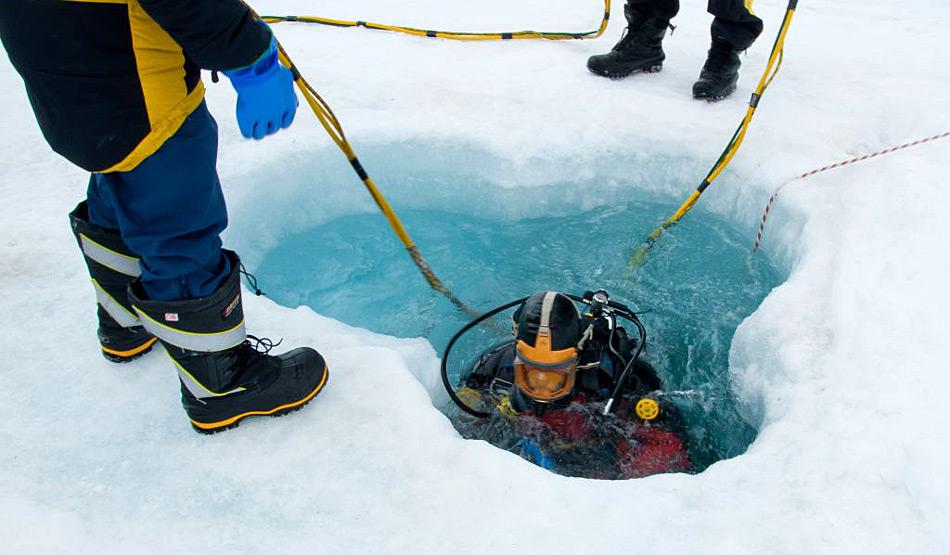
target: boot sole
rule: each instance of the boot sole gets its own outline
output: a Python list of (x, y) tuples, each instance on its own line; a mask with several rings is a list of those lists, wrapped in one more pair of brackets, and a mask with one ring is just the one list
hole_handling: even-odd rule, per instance
[(303, 399), (276, 407), (272, 409), (264, 411), (249, 411), (224, 420), (212, 423), (203, 423), (190, 419), (193, 429), (197, 432), (206, 435), (211, 435), (220, 432), (238, 427), (245, 418), (256, 416), (261, 416), (280, 417), (298, 411), (309, 403), (325, 386), (327, 382), (329, 374), (327, 366), (325, 364), (323, 376), (319, 384), (307, 395)]
[(152, 337), (141, 345), (132, 349), (121, 351), (114, 350), (101, 346), (103, 357), (108, 361), (119, 364), (130, 362), (141, 357), (150, 352), (158, 338)]
[(662, 64), (658, 64), (649, 67), (616, 72), (602, 72), (596, 71), (588, 67), (589, 71), (594, 74), (600, 76), (613, 80), (621, 80), (633, 74), (642, 73), (659, 73), (662, 69)]
[(737, 87), (734, 84), (733, 86), (722, 93), (722, 94), (714, 96), (698, 95), (694, 93), (693, 97), (697, 100), (704, 100), (708, 102), (717, 102), (725, 99), (731, 96), (735, 92)]

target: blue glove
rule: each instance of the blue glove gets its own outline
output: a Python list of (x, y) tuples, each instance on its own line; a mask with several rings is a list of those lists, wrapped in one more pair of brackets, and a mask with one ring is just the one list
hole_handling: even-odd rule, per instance
[(298, 105), (292, 73), (279, 62), (276, 39), (272, 39), (269, 48), (256, 62), (246, 67), (223, 72), (231, 81), (238, 95), (236, 113), (241, 132), (244, 137), (259, 140), (291, 125)]

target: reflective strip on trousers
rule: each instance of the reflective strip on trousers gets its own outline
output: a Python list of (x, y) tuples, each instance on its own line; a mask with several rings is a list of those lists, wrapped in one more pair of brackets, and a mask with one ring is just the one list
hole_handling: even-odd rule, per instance
[(169, 355), (169, 356), (177, 368), (180, 380), (187, 390), (197, 399), (203, 399), (219, 397), (243, 391), (245, 391), (245, 388), (239, 387), (227, 392), (220, 393), (216, 393), (208, 389), (190, 374), (179, 362)]
[(80, 240), (84, 254), (96, 262), (126, 276), (137, 277), (141, 276), (141, 269), (139, 265), (139, 259), (116, 252), (101, 245), (90, 239), (85, 234), (80, 234)]
[(152, 318), (138, 307), (133, 307), (139, 316), (142, 324), (148, 332), (166, 342), (183, 349), (201, 352), (219, 352), (240, 345), (246, 338), (245, 323), (243, 319), (238, 325), (231, 329), (215, 333), (207, 333), (189, 332), (178, 330), (157, 321)]
[(129, 328), (141, 325), (139, 318), (129, 311), (120, 303), (101, 287), (97, 280), (92, 279), (99, 305), (103, 308), (116, 323), (125, 328)]

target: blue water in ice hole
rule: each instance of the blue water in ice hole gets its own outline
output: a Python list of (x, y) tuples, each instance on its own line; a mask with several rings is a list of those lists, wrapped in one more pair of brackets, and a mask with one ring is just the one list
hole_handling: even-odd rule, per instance
[[(457, 202), (430, 208), (415, 202), (401, 209), (398, 195), (389, 198), (426, 259), (445, 284), (466, 303), (482, 311), (540, 290), (551, 289), (577, 293), (601, 288), (640, 311), (648, 332), (647, 355), (687, 420), (692, 462), (701, 470), (716, 461), (742, 454), (755, 437), (756, 430), (741, 418), (729, 382), (728, 353), (735, 329), (782, 279), (764, 256), (751, 256), (749, 237), (737, 231), (728, 221), (699, 207), (661, 239), (646, 262), (631, 279), (623, 276), (630, 255), (652, 229), (678, 206), (678, 199), (624, 189), (624, 200), (592, 208), (546, 210), (541, 202), (538, 210), (521, 210), (522, 216), (496, 215), (483, 208), (492, 188), (476, 187), (482, 208), (468, 212)], [(401, 337), (426, 337), (441, 354), (449, 338), (469, 319), (428, 286), (378, 211), (334, 217), (314, 227), (283, 237), (254, 270), (271, 299), (288, 306), (308, 305), (321, 314), (381, 333)], [(451, 366), (455, 372), (485, 348), (504, 338), (498, 325), (470, 334), (453, 349)], [(497, 189), (508, 203), (519, 195)]]

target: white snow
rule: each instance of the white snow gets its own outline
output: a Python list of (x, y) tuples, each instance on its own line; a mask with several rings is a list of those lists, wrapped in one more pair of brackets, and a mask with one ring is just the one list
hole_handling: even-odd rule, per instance
[[(129, 366), (111, 366), (97, 353), (93, 294), (65, 218), (84, 193), (85, 174), (49, 152), (34, 122), (21, 82), (3, 56), (0, 86), (0, 189), (6, 210), (0, 252), (0, 310), (4, 316), (0, 395), (0, 552), (312, 552), (801, 553), (946, 553), (950, 548), (950, 464), (948, 460), (948, 287), (949, 139), (818, 176), (786, 188), (767, 231), (765, 250), (790, 276), (740, 328), (731, 351), (731, 372), (750, 419), (762, 428), (747, 454), (716, 464), (700, 475), (663, 475), (622, 483), (558, 477), (482, 442), (463, 441), (431, 401), (440, 398), (435, 350), (425, 341), (384, 337), (249, 295), (246, 308), (251, 332), (318, 347), (330, 362), (331, 383), (312, 405), (289, 418), (247, 421), (239, 429), (208, 438), (192, 433), (178, 403), (178, 379), (160, 351)], [(700, 0), (684, 0), (663, 73), (611, 82), (587, 74), (586, 56), (607, 50), (621, 33), (622, 5), (616, 2), (607, 36), (597, 41), (473, 43), (427, 40), (372, 31), (283, 24), (274, 28), (304, 73), (334, 107), (358, 152), (406, 141), (420, 146), (418, 166), (446, 145), (468, 144), (491, 153), (499, 164), (458, 169), (506, 187), (524, 187), (524, 212), (545, 195), (546, 184), (602, 174), (619, 187), (648, 187), (680, 200), (697, 184), (736, 126), (764, 63), (786, 3), (775, 0), (756, 2), (767, 31), (745, 57), (739, 91), (733, 99), (713, 105), (691, 101), (688, 92), (705, 56), (710, 18)], [(946, 1), (922, 0), (911, 5), (853, 0), (802, 0), (788, 38), (784, 68), (764, 99), (738, 159), (700, 201), (747, 229), (751, 246), (760, 210), (774, 187), (807, 169), (950, 129)], [(344, 212), (374, 213), (359, 183), (303, 106), (293, 129), (261, 143), (241, 141), (233, 117), (233, 92), (224, 83), (210, 87), (209, 103), (221, 126), (220, 169), (233, 216), (227, 239), (254, 263), (281, 235)], [(502, 2), (340, 0), (261, 0), (257, 11), (360, 19), (457, 30), (593, 29), (602, 5), (596, 0)], [(450, 202), (482, 194), (453, 183), (448, 192), (418, 191), (367, 158), (367, 167), (396, 206), (407, 191)]]

